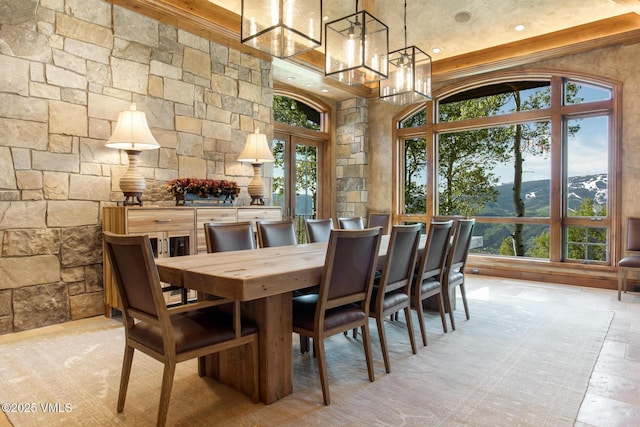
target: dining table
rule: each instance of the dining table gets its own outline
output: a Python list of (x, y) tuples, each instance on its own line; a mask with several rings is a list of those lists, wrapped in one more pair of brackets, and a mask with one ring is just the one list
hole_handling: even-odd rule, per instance
[[(267, 404), (275, 402), (292, 393), (293, 375), (292, 346), (292, 292), (320, 284), (328, 244), (324, 242), (226, 252), (200, 254), (157, 259), (156, 263), (161, 282), (196, 290), (200, 293), (240, 301), (243, 317), (250, 319), (259, 326), (259, 389), (260, 401)], [(245, 356), (241, 347), (228, 350), (219, 354), (209, 356), (204, 364), (205, 374), (248, 395), (252, 389), (251, 370), (244, 363), (251, 358)], [(385, 259), (390, 236), (384, 235), (381, 240), (378, 263), (381, 269)], [(427, 235), (422, 235), (420, 246), (424, 247)]]

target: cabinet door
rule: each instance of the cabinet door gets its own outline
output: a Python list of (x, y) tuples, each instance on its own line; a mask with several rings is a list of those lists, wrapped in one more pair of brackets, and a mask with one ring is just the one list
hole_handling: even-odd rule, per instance
[[(193, 251), (191, 250), (195, 233), (191, 230), (185, 230), (183, 231), (155, 232), (141, 233), (129, 233), (132, 235), (148, 235), (151, 246), (155, 257), (160, 258), (189, 255)], [(197, 295), (196, 291), (190, 290), (164, 283), (162, 283), (164, 297), (167, 305), (171, 305), (183, 303), (187, 301), (197, 299)]]

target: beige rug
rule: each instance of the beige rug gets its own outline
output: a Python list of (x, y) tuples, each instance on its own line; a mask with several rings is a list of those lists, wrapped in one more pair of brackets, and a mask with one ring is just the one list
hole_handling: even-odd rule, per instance
[[(456, 313), (458, 330), (443, 335), (437, 316), (428, 317), (429, 347), (419, 345), (418, 354), (411, 354), (403, 318), (398, 322), (387, 322), (387, 331), (391, 344), (392, 373), (385, 374), (374, 322), (372, 328), (376, 382), (368, 383), (361, 341), (339, 335), (326, 340), (332, 405), (324, 407), (315, 360), (309, 355), (300, 355), (294, 336), (294, 394), (272, 405), (252, 404), (249, 399), (211, 380), (197, 377), (195, 361), (178, 365), (167, 424), (179, 426), (347, 426), (572, 426), (612, 317), (613, 313), (535, 297), (535, 287), (510, 283), (510, 293), (492, 296), (491, 289), (499, 280), (486, 287), (476, 279), (470, 291), (471, 321), (466, 321), (460, 305)], [(125, 410), (120, 415), (115, 411), (123, 347), (123, 329), (117, 321), (100, 317), (28, 332), (0, 337), (0, 402), (14, 403), (32, 412), (9, 412), (8, 417), (14, 426), (138, 426), (155, 424), (162, 368), (161, 364), (140, 353), (136, 353)], [(421, 343), (416, 325), (416, 340)]]

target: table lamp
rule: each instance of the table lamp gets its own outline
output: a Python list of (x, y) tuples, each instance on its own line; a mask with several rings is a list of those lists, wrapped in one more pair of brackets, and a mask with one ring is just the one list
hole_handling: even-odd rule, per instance
[(151, 133), (146, 120), (146, 116), (144, 112), (136, 110), (136, 104), (132, 103), (129, 110), (120, 111), (114, 132), (105, 145), (110, 148), (121, 149), (126, 151), (128, 155), (129, 165), (128, 169), (125, 174), (121, 177), (119, 184), (121, 190), (125, 196), (124, 205), (143, 205), (141, 197), (146, 185), (145, 179), (140, 173), (137, 166), (138, 162), (138, 156), (142, 150), (147, 150), (158, 149), (160, 146)]
[(252, 199), (249, 205), (264, 205), (264, 199), (266, 191), (264, 183), (260, 176), (260, 170), (263, 163), (270, 162), (274, 162), (274, 158), (268, 145), (266, 135), (258, 132), (260, 131), (256, 128), (255, 132), (247, 136), (245, 147), (237, 160), (241, 162), (249, 162), (252, 164), (254, 173), (253, 178), (249, 184), (248, 188), (248, 192)]

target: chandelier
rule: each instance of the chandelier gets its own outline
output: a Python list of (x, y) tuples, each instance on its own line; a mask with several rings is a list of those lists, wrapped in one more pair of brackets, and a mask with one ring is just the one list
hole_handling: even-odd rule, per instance
[(404, 9), (404, 25), (405, 47), (389, 53), (389, 68), (388, 79), (381, 81), (379, 87), (379, 97), (383, 100), (395, 105), (407, 105), (431, 99), (431, 57), (420, 49), (414, 46), (407, 46), (406, 11), (406, 0), (405, 0)]
[(356, 0), (356, 13), (330, 22), (325, 25), (326, 48), (325, 55), (325, 76), (333, 78), (349, 85), (365, 84), (387, 78), (388, 62), (388, 27), (383, 23), (365, 11), (358, 12), (358, 1)]
[(322, 38), (322, 0), (243, 0), (241, 8), (241, 43), (282, 59), (290, 57), (320, 46)]

